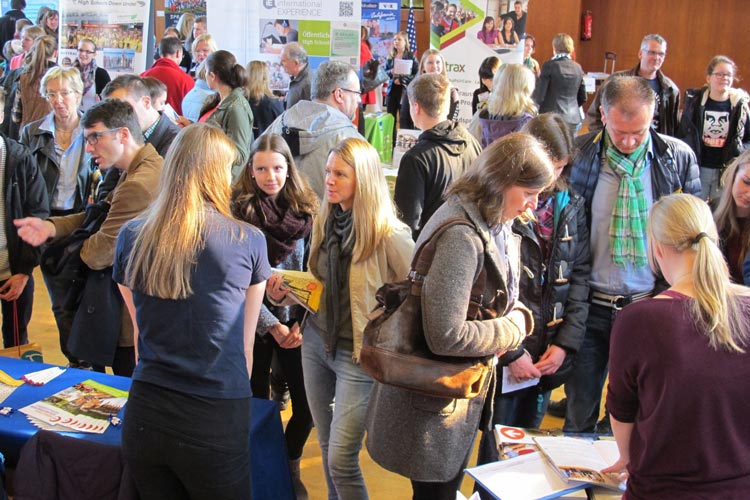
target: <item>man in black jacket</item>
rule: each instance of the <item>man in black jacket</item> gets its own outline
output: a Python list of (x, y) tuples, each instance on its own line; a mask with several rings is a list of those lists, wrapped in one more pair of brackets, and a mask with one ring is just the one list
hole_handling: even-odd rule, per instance
[(402, 156), (396, 181), (394, 199), (403, 220), (412, 230), (412, 234), (415, 241), (427, 221), (443, 202), (443, 196), (450, 183), (464, 173), (481, 152), (481, 147), (474, 137), (461, 125), (453, 121), (445, 119), (450, 105), (450, 82), (442, 74), (425, 74), (419, 76), (412, 81), (407, 90), (412, 118), (416, 127), (423, 131), (414, 146)]
[[(675, 137), (678, 130), (678, 112), (680, 105), (680, 91), (676, 84), (660, 70), (666, 58), (667, 44), (666, 40), (657, 34), (648, 34), (643, 39), (638, 53), (639, 61), (637, 66), (631, 69), (618, 72), (612, 76), (639, 76), (646, 79), (656, 95), (656, 104), (652, 126), (659, 133)], [(600, 92), (597, 92), (587, 112), (587, 121), (590, 132), (601, 130), (603, 126), (601, 119), (600, 102)]]
[[(34, 286), (32, 271), (40, 262), (40, 250), (24, 242), (19, 237), (12, 220), (27, 217), (47, 218), (49, 214), (49, 202), (45, 182), (32, 155), (26, 147), (0, 134), (0, 177), (3, 189), (0, 193), (0, 206), (5, 208), (0, 213), (0, 307), (2, 311), (3, 321), (2, 327), (4, 346), (8, 347), (28, 343), (27, 326), (32, 313)], [(6, 95), (0, 89), (0, 122), (3, 117), (2, 109)]]

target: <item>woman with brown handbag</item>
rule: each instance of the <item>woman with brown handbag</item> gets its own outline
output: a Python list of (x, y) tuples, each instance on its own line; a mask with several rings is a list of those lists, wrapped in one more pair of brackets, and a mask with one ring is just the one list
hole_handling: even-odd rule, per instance
[[(447, 220), (457, 217), (467, 219), (473, 224), (449, 227), (438, 239), (432, 265), (424, 278), (422, 292), (423, 329), (427, 345), (434, 354), (445, 356), (488, 359), (518, 346), (533, 327), (529, 310), (516, 300), (519, 271), (518, 238), (511, 234), (510, 225), (515, 217), (536, 206), (538, 194), (553, 181), (552, 165), (542, 145), (529, 135), (511, 134), (493, 143), (482, 153), (469, 170), (449, 188), (446, 201), (427, 223), (417, 242), (417, 247)], [(371, 397), (367, 418), (368, 452), (381, 466), (411, 479), (415, 500), (433, 500), (454, 499), (471, 452), (486, 398), (492, 398), (490, 380), (488, 376), (479, 396), (469, 399), (455, 399), (429, 396), (376, 382)], [(484, 267), (488, 276), (481, 306), (497, 313), (497, 318), (475, 321), (465, 319), (473, 284)]]
[[(307, 398), (316, 428), (330, 500), (366, 500), (368, 495), (359, 463), (359, 455), (365, 430), (365, 417), (373, 381), (363, 370), (359, 363), (363, 334), (368, 314), (376, 305), (375, 292), (383, 283), (403, 278), (408, 272), (410, 258), (414, 245), (409, 228), (397, 218), (376, 149), (361, 138), (347, 138), (331, 149), (325, 168), (325, 200), (314, 223), (308, 266), (313, 275), (325, 285), (319, 311), (306, 319), (302, 344), (302, 363)], [(283, 300), (286, 293), (279, 275), (275, 274), (269, 279), (267, 296), (274, 301)]]

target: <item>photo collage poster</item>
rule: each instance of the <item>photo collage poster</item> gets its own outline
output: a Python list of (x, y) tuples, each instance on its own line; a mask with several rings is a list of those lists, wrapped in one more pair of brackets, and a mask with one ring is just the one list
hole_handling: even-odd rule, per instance
[(529, 0), (490, 0), (486, 2), (471, 0), (432, 0), (430, 8), (430, 47), (440, 50), (446, 61), (446, 69), (449, 80), (459, 90), (460, 104), (459, 121), (465, 124), (471, 120), (471, 103), (473, 91), (478, 87), (478, 69), (483, 60), (490, 56), (497, 56), (503, 64), (522, 63), (528, 15)]
[(206, 16), (206, 0), (165, 0), (164, 5), (165, 28), (172, 27), (176, 27), (181, 16), (185, 13), (192, 13), (196, 17)]
[(362, 4), (362, 24), (368, 31), (368, 40), (370, 44), (373, 57), (377, 59), (384, 65), (388, 57), (392, 47), (392, 40), (394, 35), (400, 31), (400, 6), (397, 1), (391, 2), (378, 2), (364, 1)]
[(98, 49), (96, 56), (97, 65), (107, 70), (112, 78), (122, 74), (139, 74), (147, 68), (147, 44), (151, 37), (149, 33), (151, 4), (140, 0), (121, 0), (110, 2), (106, 0), (60, 0), (60, 34), (59, 63), (64, 66), (70, 66), (75, 63), (77, 56), (77, 45), (81, 38), (88, 38), (94, 41)]
[[(282, 50), (287, 43), (298, 42), (304, 47), (308, 55), (310, 67), (314, 70), (324, 61), (335, 60), (344, 62), (359, 70), (360, 29), (362, 20), (362, 0), (240, 0), (230, 4), (209, 0), (207, 4), (208, 29), (217, 39), (218, 45), (233, 53), (241, 61), (262, 60), (268, 64), (271, 77), (271, 89), (284, 90), (288, 88), (289, 78), (280, 63)], [(220, 31), (214, 28), (221, 25)]]

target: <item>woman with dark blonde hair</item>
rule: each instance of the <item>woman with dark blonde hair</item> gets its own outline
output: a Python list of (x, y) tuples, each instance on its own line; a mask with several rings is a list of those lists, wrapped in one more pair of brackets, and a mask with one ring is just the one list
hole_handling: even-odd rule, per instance
[(270, 268), (263, 235), (258, 229), (233, 217), (230, 208), (230, 168), (237, 154), (232, 143), (219, 128), (197, 123), (182, 130), (175, 139), (164, 162), (159, 194), (146, 214), (124, 225), (118, 236), (113, 273), (135, 325), (137, 363), (129, 395), (122, 435), (123, 453), (139, 493), (144, 500), (180, 497), (193, 498), (250, 499), (251, 491), (249, 453), (252, 356), (257, 321)]
[(45, 31), (46, 35), (52, 36), (57, 39), (59, 32), (59, 11), (52, 9), (50, 9), (43, 15), (39, 24)]
[(49, 113), (51, 109), (49, 103), (40, 91), (41, 80), (48, 69), (56, 65), (57, 49), (57, 39), (51, 36), (46, 35), (40, 37), (35, 40), (31, 50), (27, 56), (19, 77), (19, 85), (13, 105), (12, 120), (20, 130), (28, 123), (42, 118)]
[(722, 178), (723, 190), (713, 215), (719, 230), (721, 245), (729, 267), (730, 276), (734, 282), (750, 286), (750, 150), (746, 150), (733, 161), (726, 170)]
[[(403, 279), (408, 271), (413, 245), (409, 228), (398, 219), (380, 164), (378, 153), (372, 145), (359, 138), (348, 138), (331, 149), (326, 165), (325, 200), (314, 224), (310, 249), (309, 270), (325, 285), (319, 313), (308, 317), (304, 330), (302, 353), (306, 392), (320, 443), (329, 499), (363, 500), (368, 497), (359, 462), (359, 455), (365, 430), (365, 415), (373, 381), (361, 368), (359, 361), (367, 315), (376, 307), (375, 293), (384, 283)], [(282, 300), (286, 292), (279, 277), (275, 274), (269, 281), (269, 298), (275, 301)]]
[[(491, 372), (481, 389), (481, 394), (473, 398), (455, 399), (429, 396), (375, 382), (367, 416), (367, 448), (372, 457), (380, 466), (411, 479), (415, 500), (454, 500), (471, 453), (485, 404), (493, 399), (492, 382), (496, 357), (519, 346), (534, 325), (531, 313), (518, 299), (519, 261), (519, 237), (511, 233), (511, 224), (516, 217), (536, 208), (539, 193), (553, 182), (552, 164), (543, 146), (530, 135), (516, 133), (506, 136), (492, 144), (477, 158), (469, 170), (449, 187), (445, 202), (428, 221), (417, 241), (418, 248), (446, 221), (456, 218), (466, 219), (470, 224), (450, 227), (437, 239), (431, 267), (422, 280), (422, 325), (426, 343), (435, 355), (462, 358), (478, 358), (484, 360)], [(486, 281), (484, 292), (479, 299), (483, 310), (490, 311), (479, 320), (466, 319), (475, 279), (486, 268)]]
[[(270, 134), (260, 137), (245, 170), (234, 185), (232, 197), (232, 211), (236, 217), (259, 228), (266, 237), (269, 263), (275, 268), (298, 271), (304, 270), (305, 244), (312, 230), (313, 217), (318, 207), (317, 196), (298, 172), (288, 146), (280, 135)], [(297, 498), (306, 498), (307, 493), (300, 477), (300, 462), (304, 446), (313, 426), (304, 386), (301, 357), (301, 337), (300, 326), (303, 322), (305, 310), (299, 305), (277, 307), (264, 300), (258, 323), (253, 353), (253, 370), (251, 376), (253, 397), (269, 399), (270, 369), (273, 355), (277, 356), (289, 388), (292, 404), (292, 415), (286, 427), (285, 436)]]
[(283, 101), (274, 95), (270, 88), (270, 75), (267, 62), (262, 61), (249, 61), (246, 69), (249, 76), (246, 87), (246, 91), (248, 100), (253, 113), (253, 132), (255, 137), (259, 137), (266, 129), (284, 110), (284, 106)]
[(485, 105), (475, 113), (467, 128), (484, 147), (503, 136), (517, 131), (537, 114), (537, 107), (532, 96), (535, 86), (535, 78), (531, 70), (520, 64), (506, 64), (499, 67), (493, 79), (492, 89)]
[(726, 262), (719, 246), (718, 233), (708, 205), (697, 197), (687, 194), (673, 194), (660, 198), (651, 209), (647, 228), (649, 261), (654, 272), (660, 272), (671, 287), (656, 296), (633, 303), (618, 313), (611, 334), (607, 407), (620, 456), (617, 462), (602, 472), (627, 473), (626, 499), (681, 498), (745, 498), (750, 490), (750, 428), (747, 424), (750, 384), (750, 289), (731, 282)]

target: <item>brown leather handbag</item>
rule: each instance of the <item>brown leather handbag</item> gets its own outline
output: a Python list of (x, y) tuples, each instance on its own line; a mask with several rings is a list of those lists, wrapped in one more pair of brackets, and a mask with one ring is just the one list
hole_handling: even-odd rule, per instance
[[(445, 230), (455, 225), (475, 226), (464, 218), (453, 218), (444, 222), (415, 252), (408, 279), (383, 285), (377, 292), (378, 307), (369, 315), (369, 321), (365, 329), (360, 361), (364, 371), (379, 382), (432, 396), (450, 398), (473, 398), (480, 394), (491, 369), (492, 358), (474, 358), (439, 356), (431, 352), (426, 342), (423, 328), (421, 304), (422, 284), (434, 257), (436, 242)], [(481, 301), (486, 281), (486, 271), (484, 266), (473, 286), (466, 319), (475, 320), (497, 317), (496, 311), (481, 307)]]

